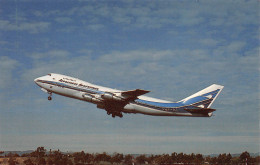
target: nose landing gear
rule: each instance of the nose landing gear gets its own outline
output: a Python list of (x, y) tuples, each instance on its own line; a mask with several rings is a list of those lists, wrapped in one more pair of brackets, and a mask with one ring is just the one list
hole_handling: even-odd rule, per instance
[(52, 93), (50, 92), (48, 92), (49, 96), (48, 95), (48, 100), (51, 101), (52, 99)]

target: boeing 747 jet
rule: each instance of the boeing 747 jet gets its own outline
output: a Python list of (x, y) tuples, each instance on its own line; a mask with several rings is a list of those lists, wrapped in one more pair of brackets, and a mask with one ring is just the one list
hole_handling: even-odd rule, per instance
[(138, 113), (147, 115), (160, 116), (176, 116), (199, 117), (211, 117), (213, 112), (215, 109), (210, 108), (212, 104), (220, 93), (224, 86), (214, 84), (180, 101), (176, 102), (172, 102), (168, 101), (145, 96), (143, 95), (151, 91), (139, 89), (124, 91), (109, 88), (92, 84), (82, 80), (68, 76), (54, 73), (50, 73), (45, 76), (39, 77), (34, 80), (37, 85), (45, 92), (49, 94), (48, 100), (52, 100), (52, 95), (53, 93), (64, 96), (85, 101), (96, 104), (98, 108), (106, 110), (108, 115), (112, 115), (113, 118), (117, 116), (119, 117), (123, 117), (123, 113), (131, 113), (135, 114)]

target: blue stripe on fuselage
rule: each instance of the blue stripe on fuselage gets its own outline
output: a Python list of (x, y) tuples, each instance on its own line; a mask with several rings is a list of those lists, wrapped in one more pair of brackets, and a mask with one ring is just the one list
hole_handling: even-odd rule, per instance
[(145, 104), (154, 106), (159, 107), (171, 108), (176, 107), (180, 107), (185, 105), (181, 103), (163, 103), (150, 101), (138, 99), (134, 101), (138, 102), (137, 103)]

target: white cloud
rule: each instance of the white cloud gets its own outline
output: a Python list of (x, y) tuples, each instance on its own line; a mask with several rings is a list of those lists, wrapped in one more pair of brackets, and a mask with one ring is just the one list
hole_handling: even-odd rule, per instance
[[(236, 3), (224, 1), (211, 2), (203, 1), (198, 2), (194, 1), (190, 2), (168, 1), (162, 2), (153, 1), (138, 3), (136, 1), (128, 2), (122, 2), (122, 4), (109, 5), (109, 3), (94, 3), (90, 4), (82, 2), (80, 6), (73, 6), (65, 11), (63, 10), (51, 10), (44, 12), (38, 11), (34, 11), (33, 14), (40, 17), (54, 17), (55, 21), (62, 24), (71, 22), (73, 17), (77, 17), (77, 19), (73, 19), (73, 21), (85, 22), (85, 26), (89, 29), (97, 31), (101, 30), (106, 26), (108, 22), (115, 24), (118, 26), (123, 26), (123, 29), (131, 30), (134, 28), (139, 28), (158, 29), (158, 28), (171, 26), (180, 27), (205, 26), (222, 27), (224, 31), (228, 27), (232, 27), (237, 30), (241, 27), (240, 31), (248, 25), (257, 25), (257, 2), (251, 1), (241, 1)], [(31, 28), (35, 32), (41, 31), (49, 27), (50, 24), (45, 22), (38, 23), (27, 23), (31, 25), (19, 25), (22, 30), (23, 28), (27, 29)], [(11, 25), (6, 25), (6, 22), (1, 23), (6, 27)], [(248, 9), (253, 7), (252, 11)], [(94, 22), (90, 20), (95, 20)]]
[(242, 41), (243, 42), (239, 41), (234, 41), (236, 42), (233, 42), (226, 46), (225, 49), (227, 49), (228, 53), (237, 53), (243, 49), (244, 46), (245, 48), (246, 43)]
[(93, 50), (87, 49), (82, 49), (78, 51), (78, 52), (84, 56), (90, 56), (93, 52)]
[(204, 45), (209, 46), (218, 46), (216, 45), (220, 42), (211, 38), (207, 38), (205, 39), (201, 39), (199, 42)]
[(86, 26), (87, 30), (99, 31), (100, 30), (104, 28), (104, 25), (100, 24), (90, 24), (92, 25), (88, 25)]
[(58, 17), (54, 19), (56, 20), (54, 21), (58, 21), (56, 22), (63, 24), (71, 23), (73, 20), (69, 17)]
[(23, 23), (19, 24), (17, 28), (15, 29), (19, 30), (23, 30), (27, 31), (31, 33), (38, 33), (44, 31), (48, 29), (50, 25), (50, 23), (46, 22), (34, 22), (32, 23)]
[[(87, 10), (82, 10), (86, 7), (81, 7), (82, 11), (89, 14), (89, 13), (112, 19), (114, 22), (140, 28), (158, 28), (169, 25), (182, 26), (190, 26), (202, 24), (207, 24), (208, 18), (209, 18), (207, 14), (210, 13), (211, 20), (208, 20), (215, 26), (237, 26), (251, 24), (255, 22), (254, 20), (257, 20), (257, 10), (253, 10), (249, 12), (247, 10), (249, 6), (258, 6), (253, 1), (245, 2), (233, 3), (233, 5), (227, 5), (231, 3), (225, 1), (212, 3), (204, 2), (200, 2), (198, 3), (194, 2), (184, 3), (175, 1), (169, 2), (162, 2), (150, 1), (148, 5), (135, 5), (134, 6), (135, 2), (129, 3), (124, 7), (120, 6), (113, 7), (109, 7), (105, 4), (101, 4), (94, 7), (90, 10), (91, 7), (87, 6)], [(233, 8), (235, 8), (232, 13), (229, 11)], [(251, 17), (248, 19), (248, 15), (252, 16), (255, 15), (255, 17)], [(210, 9), (210, 12), (204, 13)], [(214, 5), (214, 8), (210, 7)], [(193, 6), (196, 5), (196, 8)]]
[(64, 50), (60, 50), (56, 49), (57, 50), (51, 50), (47, 52), (41, 53), (33, 53), (30, 55), (28, 56), (36, 60), (42, 59), (40, 60), (44, 59), (46, 60), (47, 59), (60, 59), (60, 58), (64, 60), (65, 58), (69, 56), (69, 52)]
[(22, 31), (26, 31), (30, 33), (38, 33), (44, 31), (45, 31), (49, 28), (50, 24), (51, 23), (45, 22), (23, 22), (13, 23), (8, 20), (0, 20), (0, 30), (7, 31), (17, 31), (15, 30)]
[(19, 65), (19, 62), (6, 56), (0, 56), (0, 78), (1, 76), (0, 81), (0, 88), (4, 89), (10, 86), (11, 84), (12, 86), (13, 78), (13, 72), (15, 68)]
[(0, 45), (5, 45), (9, 43), (6, 41), (1, 41), (0, 39)]

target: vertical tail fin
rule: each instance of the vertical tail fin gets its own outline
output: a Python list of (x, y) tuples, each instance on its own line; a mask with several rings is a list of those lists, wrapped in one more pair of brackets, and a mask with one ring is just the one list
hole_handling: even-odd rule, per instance
[(210, 107), (224, 87), (220, 85), (214, 84), (210, 86), (188, 97), (180, 101), (181, 102), (186, 105), (191, 105), (196, 106), (202, 108), (210, 108)]

